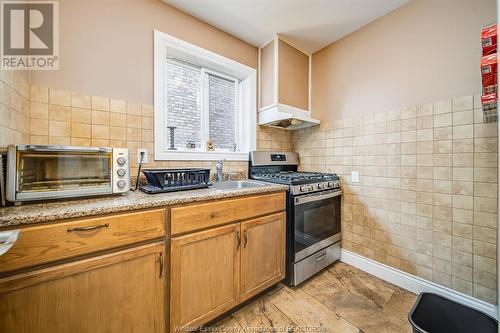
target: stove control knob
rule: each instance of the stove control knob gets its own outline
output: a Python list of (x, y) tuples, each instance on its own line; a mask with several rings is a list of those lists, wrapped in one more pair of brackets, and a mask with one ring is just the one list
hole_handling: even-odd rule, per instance
[(313, 191), (314, 190), (313, 185), (312, 187), (311, 185), (307, 187), (308, 192), (309, 191)]
[(306, 192), (306, 186), (300, 186), (299, 190), (301, 191), (299, 192)]
[(319, 189), (324, 189), (324, 184), (318, 184), (317, 187)]
[(333, 182), (328, 182), (327, 185), (330, 189), (331, 188), (334, 186)]
[(126, 159), (123, 157), (119, 157), (117, 160), (117, 164), (120, 166), (122, 166), (126, 163)]
[(125, 186), (126, 185), (126, 181), (124, 180), (120, 180), (117, 182), (117, 186), (119, 189), (123, 189)]
[(126, 175), (126, 170), (122, 168), (121, 168), (117, 170), (117, 175), (120, 177), (122, 177)]

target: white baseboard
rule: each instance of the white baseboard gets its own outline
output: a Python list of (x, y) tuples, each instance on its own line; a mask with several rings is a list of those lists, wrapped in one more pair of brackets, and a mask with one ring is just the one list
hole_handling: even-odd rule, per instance
[(362, 256), (344, 249), (341, 249), (341, 261), (382, 279), (402, 288), (417, 294), (424, 292), (431, 292), (453, 300), (471, 307), (488, 314), (498, 320), (498, 315), (497, 306), (437, 284), (383, 264)]

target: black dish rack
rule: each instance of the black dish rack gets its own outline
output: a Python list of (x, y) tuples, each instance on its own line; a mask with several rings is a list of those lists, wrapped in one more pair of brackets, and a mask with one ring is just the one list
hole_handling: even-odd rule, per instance
[(195, 189), (206, 188), (212, 185), (210, 182), (210, 169), (192, 168), (186, 169), (145, 169), (141, 171), (147, 179), (147, 184), (139, 187), (144, 193), (161, 193)]

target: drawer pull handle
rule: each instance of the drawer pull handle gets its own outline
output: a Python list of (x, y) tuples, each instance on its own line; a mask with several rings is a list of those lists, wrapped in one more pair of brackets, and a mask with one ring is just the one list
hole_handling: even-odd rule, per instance
[(323, 254), (316, 258), (316, 262), (318, 262), (325, 258), (326, 258), (327, 254), (325, 253), (323, 253)]
[(71, 232), (76, 231), (76, 232), (81, 231), (89, 231), (98, 229), (103, 228), (108, 228), (110, 224), (106, 223), (104, 224), (94, 226), (80, 227), (69, 228), (68, 227), (67, 232)]

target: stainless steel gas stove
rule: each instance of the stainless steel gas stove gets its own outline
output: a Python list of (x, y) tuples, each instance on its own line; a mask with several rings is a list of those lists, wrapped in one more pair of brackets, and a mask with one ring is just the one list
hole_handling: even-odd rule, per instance
[(250, 153), (249, 172), (250, 178), (262, 181), (289, 185), (287, 196), (287, 231), (286, 282), (291, 285), (297, 285), (318, 272), (340, 258), (341, 222), (341, 190), (339, 177), (335, 174), (311, 172), (298, 172), (297, 168), (299, 163), (298, 154), (291, 152), (263, 152), (255, 151)]

